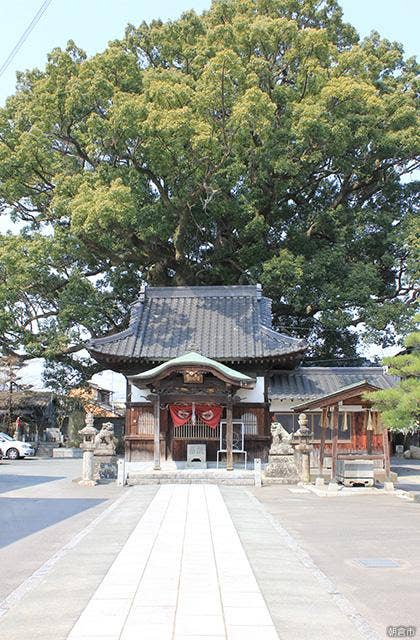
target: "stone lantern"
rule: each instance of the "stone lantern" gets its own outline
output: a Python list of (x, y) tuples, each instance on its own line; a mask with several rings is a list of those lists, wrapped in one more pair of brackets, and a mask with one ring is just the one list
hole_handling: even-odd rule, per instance
[(308, 426), (308, 420), (305, 413), (300, 413), (298, 419), (299, 429), (295, 432), (294, 436), (298, 438), (298, 443), (295, 448), (301, 455), (302, 464), (301, 473), (301, 482), (305, 484), (310, 484), (310, 453), (313, 447), (310, 441), (312, 436), (312, 433)]
[(94, 417), (90, 412), (86, 414), (85, 422), (86, 426), (78, 432), (84, 438), (80, 447), (83, 451), (83, 457), (82, 478), (79, 482), (79, 484), (87, 486), (94, 486), (96, 483), (93, 477), (94, 473), (94, 463), (93, 459), (95, 443), (95, 437), (97, 434), (97, 430), (93, 425)]

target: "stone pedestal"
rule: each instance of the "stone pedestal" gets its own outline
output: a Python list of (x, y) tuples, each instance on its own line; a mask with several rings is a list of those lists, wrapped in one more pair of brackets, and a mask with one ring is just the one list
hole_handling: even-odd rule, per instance
[(98, 455), (96, 452), (93, 458), (94, 462), (93, 475), (95, 481), (106, 480), (116, 480), (118, 475), (117, 455)]
[(94, 470), (93, 455), (93, 451), (89, 450), (83, 451), (82, 474), (82, 478), (79, 482), (80, 485), (87, 486), (94, 486), (97, 484), (93, 477)]
[(268, 463), (264, 473), (266, 477), (273, 478), (281, 478), (283, 483), (288, 484), (293, 484), (299, 482), (299, 476), (293, 453), (270, 453), (268, 457)]
[(284, 428), (279, 422), (273, 422), (271, 426), (271, 431), (273, 439), (268, 458), (268, 463), (263, 474), (267, 479), (271, 479), (273, 483), (292, 484), (299, 482), (299, 475), (294, 456), (294, 449), (291, 443), (292, 436)]
[(262, 474), (261, 459), (259, 458), (255, 458), (254, 461), (255, 486), (257, 487), (261, 487), (262, 485)]

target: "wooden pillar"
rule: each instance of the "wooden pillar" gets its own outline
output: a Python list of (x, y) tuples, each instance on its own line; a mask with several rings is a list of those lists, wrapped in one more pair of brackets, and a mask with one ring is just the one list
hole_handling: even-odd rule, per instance
[[(127, 378), (126, 379), (126, 412), (124, 430), (124, 436), (130, 435), (131, 433), (132, 409), (131, 405), (132, 399), (132, 387)], [(131, 461), (131, 441), (124, 438), (124, 450), (125, 460)]]
[(331, 479), (334, 481), (336, 477), (337, 455), (338, 451), (338, 430), (339, 408), (337, 403), (333, 408), (333, 418), (332, 441), (332, 456)]
[(154, 470), (161, 470), (160, 461), (160, 397), (159, 393), (157, 393), (154, 400)]
[(233, 412), (231, 394), (229, 394), (226, 409), (226, 467), (227, 471), (233, 471)]
[(322, 409), (321, 424), (320, 447), (319, 462), (319, 476), (323, 478), (324, 458), (326, 433), (326, 431), (328, 424), (328, 411), (327, 407)]
[(366, 432), (366, 440), (367, 454), (372, 456), (373, 427), (372, 416), (369, 410), (365, 412), (364, 419), (364, 425)]
[[(263, 430), (261, 435), (270, 435), (271, 416), (270, 409), (271, 405), (269, 395), (269, 378), (270, 374), (266, 371), (264, 374), (264, 409)], [(261, 432), (260, 426), (260, 422), (258, 419), (257, 428), (257, 432), (259, 436)]]
[(390, 476), (390, 455), (388, 435), (388, 429), (383, 425), (382, 431), (383, 439), (384, 462), (385, 475), (385, 479), (389, 482)]

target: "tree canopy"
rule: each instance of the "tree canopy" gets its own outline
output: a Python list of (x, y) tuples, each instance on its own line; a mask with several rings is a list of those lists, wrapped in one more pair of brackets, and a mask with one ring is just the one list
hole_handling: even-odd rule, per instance
[[(420, 427), (420, 329), (407, 336), (405, 340), (405, 350), (397, 356), (385, 358), (384, 362), (389, 368), (389, 372), (400, 377), (400, 382), (396, 387), (371, 393), (367, 397), (374, 402), (374, 406), (381, 412), (383, 422), (389, 429), (405, 433), (416, 432)], [(420, 322), (420, 314), (417, 318)]]
[(2, 353), (44, 357), (67, 368), (88, 337), (115, 331), (127, 322), (129, 307), (144, 280), (153, 285), (262, 283), (267, 294), (273, 298), (277, 328), (308, 340), (316, 358), (354, 357), (361, 335), (388, 343), (407, 330), (417, 294), (419, 233), (415, 215), (419, 187), (409, 176), (418, 167), (419, 137), (416, 85), (417, 65), (414, 59), (405, 59), (401, 45), (384, 40), (376, 32), (361, 42), (353, 27), (345, 23), (336, 0), (215, 0), (206, 13), (187, 12), (175, 21), (127, 26), (124, 38), (111, 42), (104, 52), (89, 58), (73, 42), (50, 53), (45, 69), (18, 74), (17, 91), (0, 111), (0, 212), (21, 223), (20, 233), (0, 235), (0, 336)]

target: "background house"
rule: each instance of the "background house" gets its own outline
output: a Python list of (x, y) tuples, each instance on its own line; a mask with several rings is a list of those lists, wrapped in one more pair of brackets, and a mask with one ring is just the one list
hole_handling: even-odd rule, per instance
[(44, 440), (48, 435), (48, 430), (56, 427), (56, 397), (54, 392), (25, 390), (26, 391), (14, 391), (11, 393), (4, 391), (0, 391), (0, 430), (7, 432), (13, 436), (15, 432), (17, 419), (19, 419), (20, 424), (19, 428), (21, 437), (26, 440), (37, 441)]

